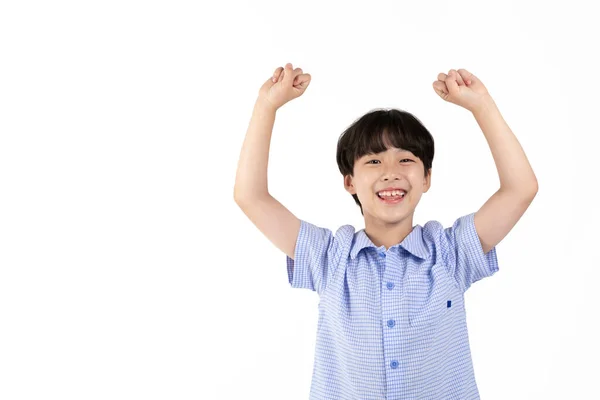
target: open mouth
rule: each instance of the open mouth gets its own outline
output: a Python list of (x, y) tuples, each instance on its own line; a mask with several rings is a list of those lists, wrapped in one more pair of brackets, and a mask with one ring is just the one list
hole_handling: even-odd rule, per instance
[(406, 195), (406, 193), (402, 191), (394, 191), (392, 192), (383, 192), (377, 193), (377, 197), (378, 196), (380, 200), (386, 204), (394, 204), (398, 203), (402, 201)]

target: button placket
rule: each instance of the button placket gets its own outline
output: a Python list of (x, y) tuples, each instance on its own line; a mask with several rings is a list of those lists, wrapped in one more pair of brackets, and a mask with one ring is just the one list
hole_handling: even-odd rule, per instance
[[(386, 324), (390, 331), (386, 336), (390, 338), (394, 338), (399, 334), (397, 331), (391, 331), (396, 325), (396, 320), (392, 318), (386, 321)], [(389, 363), (390, 368), (395, 369), (399, 368), (399, 360), (392, 358)], [(387, 253), (386, 251), (378, 250), (378, 253), (383, 263), (385, 263)], [(385, 287), (390, 291), (395, 288), (395, 284), (391, 281), (385, 282)], [(394, 292), (385, 296), (395, 296)], [(389, 339), (394, 340), (396, 339)]]

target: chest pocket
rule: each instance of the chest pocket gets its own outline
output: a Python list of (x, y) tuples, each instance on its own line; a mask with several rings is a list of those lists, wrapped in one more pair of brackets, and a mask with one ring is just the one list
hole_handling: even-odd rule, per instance
[[(430, 271), (419, 272), (407, 277), (407, 288), (406, 295), (407, 297), (409, 326), (426, 326), (438, 324), (452, 309), (458, 305), (457, 292), (453, 283), (447, 273), (443, 264), (439, 264), (431, 267)], [(447, 301), (451, 301), (449, 308)]]

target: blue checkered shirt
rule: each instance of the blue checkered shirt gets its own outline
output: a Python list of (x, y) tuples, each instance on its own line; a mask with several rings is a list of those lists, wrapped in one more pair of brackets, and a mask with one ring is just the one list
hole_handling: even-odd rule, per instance
[(437, 221), (429, 221), (422, 227), (417, 224), (406, 238), (386, 251), (385, 246), (376, 247), (361, 228), (357, 233), (352, 225), (341, 226), (335, 233), (302, 220), (293, 259), (286, 257), (289, 282), (293, 288), (304, 288), (317, 292), (320, 298), (316, 348), (309, 400), (435, 400), (474, 400), (480, 398), (474, 375), (467, 331), (464, 294), (471, 284), (498, 271), (496, 248), (484, 254), (474, 224), (474, 213), (458, 218), (451, 227), (445, 228)]

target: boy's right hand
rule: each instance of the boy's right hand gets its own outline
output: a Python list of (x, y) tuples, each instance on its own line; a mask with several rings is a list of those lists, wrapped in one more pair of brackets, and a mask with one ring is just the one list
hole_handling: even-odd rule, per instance
[(259, 94), (259, 100), (267, 102), (276, 110), (289, 101), (302, 95), (310, 83), (311, 79), (310, 74), (304, 74), (301, 68), (293, 69), (292, 63), (287, 63), (285, 68), (279, 67), (276, 69), (272, 77), (265, 82), (260, 89)]

